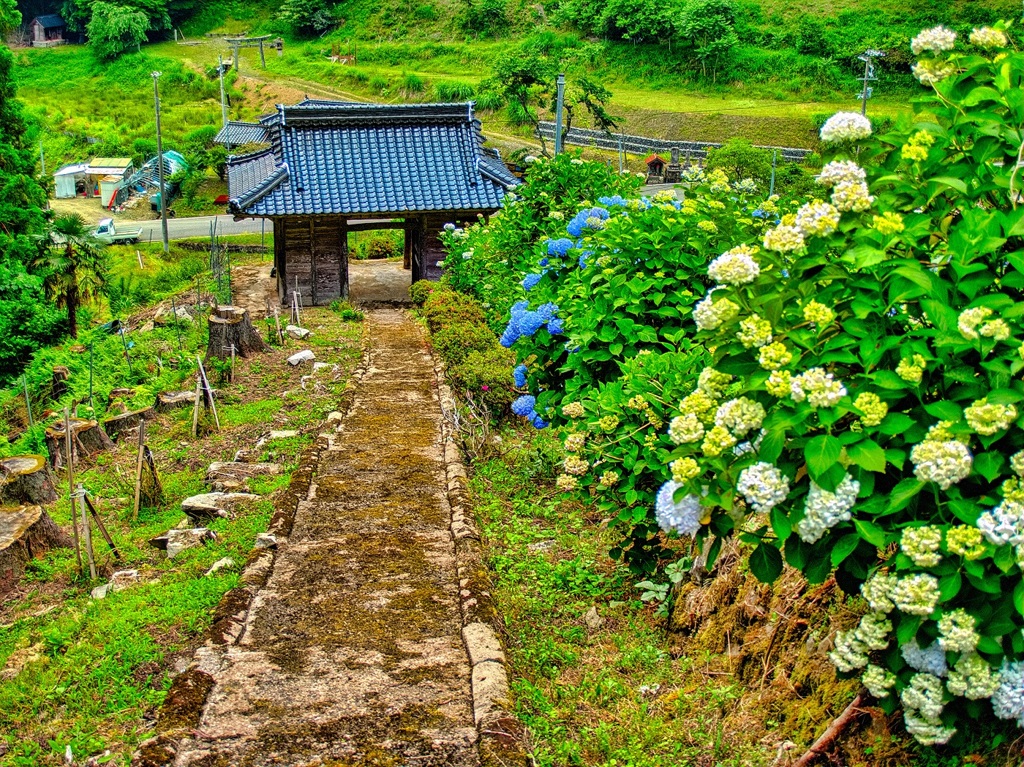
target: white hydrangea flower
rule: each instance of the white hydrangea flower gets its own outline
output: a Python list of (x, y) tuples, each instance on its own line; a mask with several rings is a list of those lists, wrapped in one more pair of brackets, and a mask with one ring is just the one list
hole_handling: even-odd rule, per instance
[(834, 406), (847, 394), (847, 390), (840, 381), (835, 379), (831, 373), (827, 373), (823, 368), (810, 368), (804, 373), (794, 377), (791, 382), (791, 395), (794, 401), (801, 402), (806, 399), (812, 407), (817, 408)]
[(1004, 661), (1000, 673), (1000, 681), (997, 689), (991, 697), (992, 708), (997, 717), (1008, 720), (1016, 720), (1019, 727), (1024, 728), (1024, 661), (1016, 661), (1012, 662)]
[(867, 172), (854, 161), (833, 161), (826, 164), (816, 178), (819, 184), (828, 187), (832, 187), (841, 182), (865, 182)]
[(674, 501), (674, 493), (681, 485), (673, 481), (669, 481), (663, 484), (656, 497), (655, 513), (659, 526), (666, 532), (674, 531), (682, 535), (694, 535), (700, 527), (700, 519), (702, 515), (700, 500), (696, 494), (689, 494), (678, 502)]
[(773, 336), (770, 322), (762, 318), (755, 313), (739, 322), (740, 329), (737, 333), (737, 339), (747, 348), (760, 348), (772, 342)]
[(868, 210), (874, 198), (870, 193), (866, 183), (854, 181), (842, 181), (835, 185), (831, 198), (832, 202), (839, 211), (848, 212), (862, 212)]
[(759, 513), (767, 513), (778, 504), (784, 501), (790, 490), (789, 480), (778, 468), (768, 462), (759, 462), (742, 470), (737, 483), (737, 490), (751, 507)]
[(694, 307), (693, 312), (694, 320), (699, 330), (714, 330), (735, 318), (739, 312), (739, 306), (725, 297), (715, 301), (710, 291), (705, 298)]
[(945, 652), (937, 640), (926, 648), (921, 648), (914, 638), (900, 647), (901, 654), (906, 663), (916, 671), (928, 673), (937, 677), (945, 677), (948, 669)]
[(923, 59), (912, 66), (912, 72), (916, 79), (924, 85), (933, 85), (944, 80), (956, 72), (956, 67), (949, 62), (943, 61), (939, 59)]
[(986, 49), (1000, 48), (1007, 46), (1008, 42), (1007, 37), (1002, 31), (986, 26), (987, 27), (974, 28), (969, 37), (969, 41), (976, 46)]
[(692, 412), (676, 417), (670, 422), (668, 434), (673, 443), (677, 445), (690, 443), (699, 441), (703, 438), (705, 430), (704, 426), (698, 417)]
[(910, 458), (915, 467), (915, 476), (923, 482), (933, 481), (944, 490), (966, 478), (970, 473), (973, 461), (970, 451), (963, 443), (955, 440), (926, 440), (913, 447)]
[(888, 647), (893, 626), (890, 620), (883, 613), (867, 613), (862, 617), (858, 626), (855, 630), (855, 636), (868, 650), (882, 650)]
[(795, 225), (799, 228), (805, 237), (811, 236), (824, 237), (835, 231), (840, 221), (840, 213), (836, 206), (817, 200), (801, 206), (796, 215)]
[(931, 719), (919, 716), (911, 709), (906, 709), (904, 713), (904, 720), (907, 731), (920, 743), (927, 746), (946, 744), (956, 732), (955, 728), (946, 728), (939, 719)]
[(982, 398), (974, 402), (964, 410), (964, 417), (970, 427), (978, 434), (984, 436), (990, 436), (1009, 428), (1016, 419), (1018, 414), (1016, 406), (1009, 404), (988, 403), (987, 398)]
[(730, 374), (722, 373), (711, 367), (705, 367), (699, 375), (698, 380), (698, 390), (713, 398), (720, 398), (724, 393), (733, 378)]
[(797, 525), (797, 533), (804, 542), (813, 543), (819, 540), (825, 532), (841, 522), (851, 519), (851, 510), (855, 504), (860, 485), (850, 474), (846, 474), (834, 493), (825, 490), (812, 481), (805, 503), (804, 516)]
[(891, 599), (891, 594), (897, 582), (897, 576), (882, 572), (877, 572), (862, 584), (860, 590), (862, 595), (869, 605), (872, 611), (880, 613), (887, 613), (894, 609), (894, 605)]
[(940, 593), (937, 578), (929, 574), (919, 573), (904, 577), (899, 579), (891, 594), (891, 599), (898, 608), (905, 613), (915, 615), (928, 616), (933, 612), (940, 599)]
[(712, 261), (708, 268), (708, 276), (717, 282), (727, 285), (735, 286), (747, 284), (754, 281), (760, 273), (760, 267), (752, 256), (757, 250), (745, 245), (741, 245), (724, 253)]
[(976, 524), (978, 528), (990, 542), (997, 546), (1007, 544), (1015, 546), (1024, 545), (1024, 504), (1017, 501), (1006, 499), (992, 510), (984, 513), (980, 516)]
[(800, 229), (791, 225), (782, 224), (766, 231), (763, 240), (763, 244), (766, 249), (779, 252), (792, 252), (802, 249), (805, 245), (803, 233)]
[(860, 140), (870, 136), (872, 132), (871, 123), (866, 117), (856, 112), (838, 112), (827, 120), (820, 130), (820, 139), (828, 143)]
[(745, 397), (740, 397), (725, 402), (717, 409), (715, 417), (715, 424), (727, 429), (734, 435), (738, 437), (745, 436), (749, 431), (760, 428), (766, 415), (764, 408), (760, 403)]
[(1018, 477), (1024, 478), (1024, 449), (1011, 456), (1010, 463), (1011, 468)]
[(855, 631), (839, 631), (835, 637), (834, 648), (827, 656), (840, 672), (847, 673), (865, 667), (869, 661), (867, 649), (855, 636)]
[(962, 608), (958, 608), (944, 614), (938, 623), (940, 635), (938, 642), (944, 650), (963, 653), (969, 653), (975, 650), (980, 637), (976, 630), (976, 619)]
[(933, 567), (941, 561), (942, 557), (939, 551), (942, 539), (942, 532), (940, 528), (935, 526), (923, 526), (903, 529), (900, 545), (902, 551), (919, 567)]
[(926, 51), (936, 53), (952, 50), (957, 36), (955, 32), (939, 24), (939, 26), (924, 30), (911, 40), (911, 49), (916, 56)]
[(975, 340), (979, 338), (978, 328), (987, 318), (993, 314), (993, 310), (990, 307), (981, 306), (966, 309), (960, 313), (958, 320), (958, 328), (962, 336), (966, 339), (971, 340)]
[(868, 690), (871, 695), (878, 699), (884, 698), (888, 696), (890, 691), (896, 682), (896, 676), (891, 672), (873, 664), (868, 666), (862, 677), (862, 683)]
[(947, 688), (952, 694), (974, 700), (978, 700), (991, 697), (1000, 687), (1000, 675), (992, 669), (988, 662), (974, 652), (963, 654), (950, 672), (947, 682)]
[(919, 673), (912, 676), (910, 685), (903, 690), (900, 696), (903, 704), (906, 708), (913, 709), (926, 719), (935, 721), (941, 714), (944, 706), (942, 701), (944, 690), (944, 686), (941, 679), (931, 674), (925, 673)]

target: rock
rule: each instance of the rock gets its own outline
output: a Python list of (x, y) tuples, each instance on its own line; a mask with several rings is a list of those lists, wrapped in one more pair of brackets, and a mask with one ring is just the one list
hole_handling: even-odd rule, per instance
[(149, 332), (155, 329), (155, 325), (153, 321), (149, 321), (142, 325), (139, 329), (140, 332)]
[(291, 337), (298, 340), (303, 340), (307, 338), (311, 335), (311, 330), (290, 324), (285, 327), (285, 332)]
[(528, 544), (527, 549), (532, 553), (538, 553), (549, 550), (555, 545), (555, 541), (552, 539), (548, 539)]
[(339, 411), (333, 411), (327, 414), (326, 419), (328, 423), (339, 423), (344, 420), (344, 415)]
[[(17, 677), (28, 664), (45, 659), (44, 646), (42, 642), (26, 647), (15, 650), (9, 655), (5, 664), (0, 672), (0, 681), (8, 681)], [(6, 752), (0, 751), (0, 757)]]
[(280, 475), (284, 468), (278, 463), (248, 463), (233, 461), (235, 462), (217, 462), (210, 464), (205, 477), (206, 482), (216, 490), (221, 491), (239, 490), (245, 487), (249, 479), (256, 476)]
[(184, 307), (177, 307), (174, 311), (169, 307), (163, 307), (156, 312), (154, 318), (154, 322), (159, 325), (164, 325), (176, 318), (177, 320), (191, 323), (194, 319), (188, 309)]
[(491, 627), (484, 623), (477, 622), (466, 625), (462, 631), (462, 637), (471, 665), (474, 666), (481, 662), (492, 661), (503, 663), (505, 659), (499, 640)]
[(254, 548), (257, 549), (266, 549), (273, 550), (278, 547), (278, 542), (275, 535), (267, 533), (258, 534)]
[(116, 571), (111, 577), (111, 582), (110, 584), (112, 591), (117, 592), (125, 589), (140, 582), (141, 578), (138, 570), (134, 569)]
[(292, 366), (297, 366), (305, 362), (310, 362), (316, 359), (313, 352), (307, 349), (296, 353), (287, 359), (287, 363)]
[(296, 430), (272, 430), (266, 439), (271, 440), (277, 440), (293, 438), (298, 436), (299, 432)]
[(260, 498), (259, 496), (247, 493), (230, 493), (214, 492), (201, 494), (183, 500), (181, 504), (182, 510), (190, 519), (197, 520), (208, 519), (217, 517), (230, 518), (230, 513), (238, 504)]
[(206, 544), (208, 542), (216, 539), (216, 534), (206, 528), (194, 528), (183, 530), (173, 530), (168, 532), (166, 548), (168, 559), (172, 559), (184, 550)]
[(595, 631), (600, 629), (604, 623), (604, 619), (599, 614), (596, 606), (592, 606), (589, 611), (585, 614), (584, 621), (589, 629)]
[(216, 562), (206, 571), (205, 575), (208, 576), (212, 575), (223, 569), (232, 568), (235, 566), (235, 561), (230, 557), (225, 557)]
[(96, 599), (101, 599), (105, 598), (112, 588), (112, 583), (106, 583), (96, 587), (91, 590), (91, 598)]
[(329, 369), (334, 369), (337, 367), (329, 363), (323, 362), (314, 362), (313, 367), (313, 372), (316, 373), (322, 370)]

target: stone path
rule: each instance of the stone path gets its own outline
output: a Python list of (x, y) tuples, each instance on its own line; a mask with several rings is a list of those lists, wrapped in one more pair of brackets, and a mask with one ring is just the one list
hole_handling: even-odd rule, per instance
[(231, 644), (203, 647), (197, 654), (198, 667), (213, 676), (213, 685), (199, 724), (177, 748), (176, 767), (322, 767), (348, 765), (476, 767), (479, 763), (472, 707), (469, 663), (460, 636), (459, 596), (445, 487), (440, 415), (433, 365), (419, 329), (399, 310), (378, 310), (367, 313), (366, 366), (350, 410), (321, 459), (306, 500), (300, 502), (290, 537), (281, 542), (271, 575), (253, 601), (242, 634)]

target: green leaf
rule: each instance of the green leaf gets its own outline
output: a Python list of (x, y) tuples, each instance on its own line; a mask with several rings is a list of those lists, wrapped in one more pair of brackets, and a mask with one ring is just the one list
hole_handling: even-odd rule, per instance
[(963, 499), (955, 499), (949, 501), (947, 505), (956, 517), (962, 521), (970, 525), (974, 525), (982, 512), (981, 507), (976, 503), (972, 501)]
[(887, 513), (898, 511), (906, 507), (915, 496), (926, 486), (921, 482), (913, 478), (906, 478), (896, 485), (890, 493), (889, 502), (886, 508)]
[(966, 195), (968, 191), (966, 183), (960, 179), (947, 176), (941, 176), (930, 179), (931, 182), (951, 187), (962, 194)]
[(884, 473), (886, 465), (885, 451), (873, 440), (868, 439), (847, 448), (847, 455), (853, 463), (870, 471)]
[(837, 462), (842, 452), (842, 446), (838, 439), (829, 435), (820, 435), (809, 440), (804, 450), (809, 472), (812, 476), (821, 475)]
[(859, 537), (879, 549), (884, 548), (886, 536), (883, 528), (872, 522), (866, 520), (854, 519), (853, 521)]
[(940, 593), (940, 600), (944, 602), (952, 599), (959, 593), (962, 583), (962, 578), (958, 570), (941, 578), (939, 583)]
[(989, 482), (993, 481), (1000, 473), (1001, 468), (1005, 460), (1003, 455), (994, 451), (989, 451), (975, 456), (973, 463), (974, 469)]
[(889, 435), (894, 435), (902, 433), (916, 425), (917, 421), (903, 413), (889, 413), (879, 426), (879, 430), (882, 434)]
[(1003, 648), (1001, 643), (993, 637), (983, 635), (979, 640), (977, 647), (978, 652), (995, 655), (1001, 655), (1003, 652)]
[[(930, 415), (940, 420), (946, 420), (956, 422), (962, 418), (962, 409), (954, 403), (949, 401), (939, 401), (925, 405), (925, 411)], [(972, 369), (971, 374), (972, 378), (976, 375)]]
[(709, 571), (711, 571), (719, 555), (722, 545), (722, 537), (716, 536), (708, 547), (705, 568)]
[(775, 463), (781, 455), (785, 443), (786, 437), (784, 429), (778, 429), (767, 432), (762, 439), (760, 444), (757, 449), (758, 455), (761, 460), (770, 463)]
[(861, 537), (853, 532), (840, 538), (836, 543), (831, 552), (831, 561), (833, 566), (837, 566), (842, 563), (845, 559), (851, 555), (860, 543)]
[(912, 616), (902, 615), (896, 633), (898, 644), (903, 645), (914, 639), (922, 622), (922, 616)]
[(1016, 586), (1013, 593), (1013, 602), (1019, 614), (1024, 616), (1024, 581), (1019, 581)]
[(792, 525), (787, 515), (778, 505), (771, 509), (770, 516), (771, 526), (773, 531), (780, 541), (786, 540), (790, 535), (792, 531)]
[(764, 583), (770, 583), (777, 579), (782, 572), (783, 562), (781, 554), (777, 548), (763, 542), (751, 553), (749, 560), (750, 570), (758, 580)]

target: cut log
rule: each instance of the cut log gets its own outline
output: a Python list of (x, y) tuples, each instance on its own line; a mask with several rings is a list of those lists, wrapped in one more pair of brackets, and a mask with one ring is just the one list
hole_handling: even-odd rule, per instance
[(124, 434), (137, 428), (142, 421), (150, 419), (155, 415), (152, 407), (130, 412), (107, 419), (103, 423), (103, 429), (110, 438), (116, 441)]
[(131, 388), (116, 388), (111, 390), (108, 396), (108, 404), (119, 400), (132, 398), (135, 394), (135, 390)]
[(0, 496), (5, 501), (38, 505), (52, 502), (58, 499), (44, 458), (39, 455), (23, 455), (0, 459)]
[(248, 357), (254, 354), (270, 351), (257, 330), (253, 327), (247, 310), (236, 306), (226, 305), (215, 308), (208, 319), (209, 339), (206, 358), (231, 359), (233, 347), (235, 356)]
[(68, 382), (70, 375), (69, 369), (65, 366), (55, 366), (52, 371), (51, 388), (51, 400), (56, 401), (62, 398), (68, 392)]
[(72, 546), (72, 541), (53, 521), (39, 505), (30, 505), (28, 506), (0, 508), (0, 596), (4, 595), (16, 586), (24, 571), (26, 562), (52, 548), (66, 548)]
[(154, 407), (157, 412), (166, 412), (174, 409), (193, 406), (195, 402), (196, 396), (194, 391), (180, 391), (176, 392), (158, 393)]
[[(112, 442), (97, 421), (72, 417), (70, 424), (72, 435), (72, 452), (76, 461), (114, 447)], [(45, 439), (53, 468), (59, 468), (63, 466), (65, 461), (64, 422), (58, 422), (46, 429)]]

